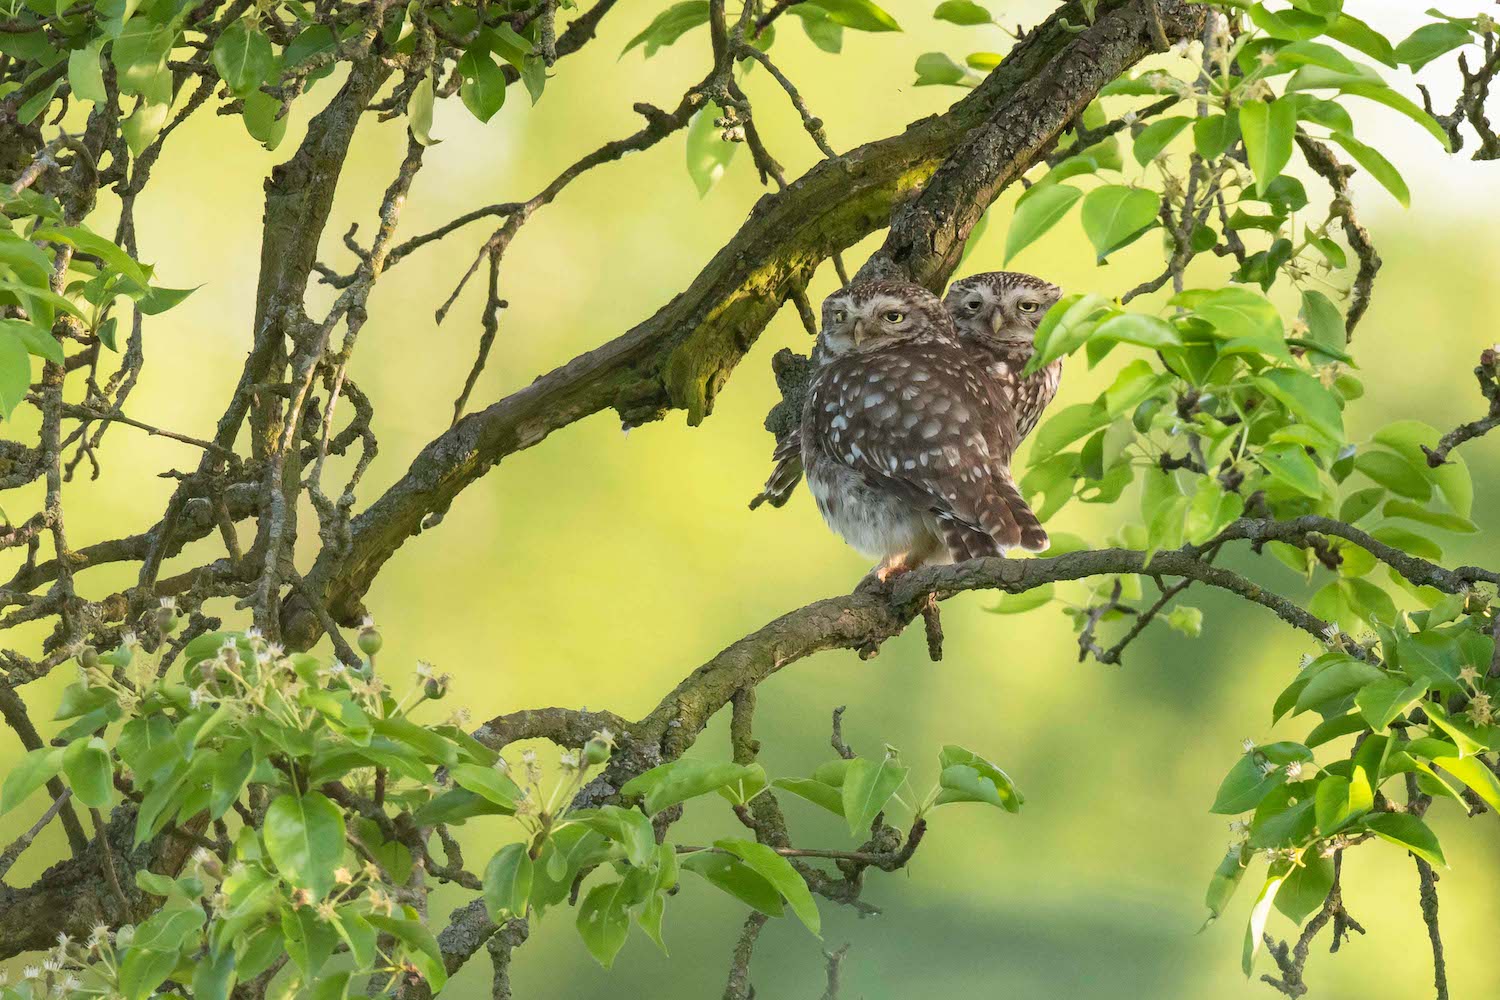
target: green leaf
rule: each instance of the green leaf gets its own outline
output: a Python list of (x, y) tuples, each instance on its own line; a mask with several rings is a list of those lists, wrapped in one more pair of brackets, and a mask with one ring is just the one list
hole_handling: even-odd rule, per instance
[(1324, 293), (1314, 290), (1303, 290), (1301, 313), (1308, 325), (1310, 339), (1317, 345), (1325, 349), (1324, 356), (1329, 359), (1339, 359), (1347, 342), (1344, 320), (1337, 306)]
[(166, 64), (177, 35), (177, 26), (158, 24), (145, 18), (127, 22), (110, 46), (111, 56), (117, 70), (117, 80), (121, 94), (140, 96), (144, 102), (157, 105), (170, 105), (173, 95), (173, 74)]
[(1265, 449), (1255, 457), (1275, 480), (1306, 496), (1317, 499), (1323, 495), (1323, 488), (1318, 469), (1301, 445), (1291, 444), (1279, 444)]
[(622, 56), (635, 48), (644, 44), (646, 58), (650, 57), (661, 48), (669, 46), (694, 27), (707, 23), (709, 19), (709, 5), (707, 0), (686, 0), (674, 4), (656, 16), (646, 28), (632, 39), (622, 51)]
[(868, 32), (899, 31), (901, 27), (890, 14), (869, 0), (815, 0), (817, 6), (823, 9), (832, 21), (845, 27)]
[(1496, 811), (1500, 811), (1500, 779), (1478, 758), (1474, 756), (1464, 757), (1442, 757), (1433, 759), (1433, 763), (1465, 784), (1488, 805)]
[(1025, 800), (1009, 776), (992, 762), (960, 746), (946, 745), (940, 753), (940, 792), (935, 804), (941, 805), (951, 802), (982, 802), (997, 806), (1011, 813), (1017, 813)]
[(8, 812), (58, 773), (62, 765), (64, 750), (60, 747), (43, 746), (28, 752), (8, 772), (0, 789), (0, 814)]
[(504, 104), (506, 92), (506, 80), (503, 72), (484, 47), (475, 44), (459, 60), (457, 68), (461, 78), (460, 95), (462, 102), (479, 121), (487, 123)]
[(1258, 191), (1263, 195), (1272, 181), (1278, 177), (1291, 158), (1297, 118), (1297, 103), (1293, 100), (1283, 97), (1269, 103), (1257, 101), (1250, 102), (1240, 107), (1240, 125), (1243, 135), (1249, 164), (1256, 178)]
[(1353, 820), (1373, 809), (1373, 793), (1368, 776), (1363, 768), (1352, 768), (1350, 779), (1335, 775), (1327, 775), (1320, 780), (1315, 795), (1315, 816), (1318, 830), (1324, 837), (1335, 833)]
[(1146, 314), (1125, 312), (1107, 319), (1094, 330), (1091, 339), (1124, 342), (1158, 350), (1183, 346), (1182, 339), (1176, 328), (1160, 318)]
[(1122, 185), (1107, 185), (1095, 189), (1083, 198), (1081, 218), (1084, 229), (1095, 249), (1098, 261), (1102, 263), (1109, 254), (1133, 241), (1156, 224), (1160, 202), (1157, 193), (1143, 188), (1133, 188)]
[(493, 767), (476, 764), (456, 764), (450, 770), (450, 774), (458, 785), (483, 797), (492, 803), (512, 810), (524, 794), (511, 779)]
[(19, 338), (10, 336), (0, 337), (0, 416), (8, 421), (17, 406), (24, 400), (31, 382), (31, 362), (27, 348)]
[[(60, 364), (66, 362), (62, 346), (50, 332), (25, 321), (13, 319), (0, 319), (0, 339), (18, 338), (25, 349), (31, 355)], [(30, 367), (28, 363), (24, 368), (29, 382)]]
[(1275, 895), (1275, 907), (1295, 923), (1299, 925), (1309, 916), (1321, 907), (1333, 885), (1334, 873), (1332, 860), (1318, 856), (1315, 846), (1304, 852), (1301, 864), (1294, 866)]
[(1299, 713), (1312, 709), (1323, 710), (1354, 694), (1366, 685), (1385, 680), (1389, 677), (1378, 668), (1352, 657), (1346, 657), (1332, 663), (1312, 677), (1296, 700), (1295, 711)]
[(284, 137), (287, 126), (287, 117), (281, 114), (282, 101), (258, 90), (245, 96), (243, 118), (247, 132), (268, 150), (275, 150)]
[(713, 123), (722, 116), (722, 111), (717, 104), (708, 101), (693, 117), (688, 129), (686, 144), (686, 163), (688, 172), (701, 198), (711, 190), (723, 176), (739, 144), (722, 140), (720, 129)]
[(214, 46), (212, 58), (220, 77), (234, 94), (242, 97), (256, 90), (271, 76), (275, 66), (275, 56), (269, 38), (243, 17), (226, 28)]
[(113, 801), (113, 771), (109, 750), (100, 737), (82, 737), (69, 744), (63, 755), (62, 767), (75, 798), (88, 808), (107, 809)]
[(1255, 808), (1274, 790), (1285, 783), (1285, 769), (1280, 766), (1293, 760), (1305, 761), (1313, 759), (1311, 752), (1299, 744), (1279, 743), (1258, 747), (1254, 752), (1243, 755), (1230, 770), (1220, 787), (1210, 811), (1215, 814), (1232, 815), (1243, 813)]
[(197, 288), (179, 289), (159, 287), (151, 287), (135, 304), (136, 309), (144, 315), (156, 315), (171, 309), (197, 290)]
[(1361, 714), (1373, 730), (1381, 733), (1397, 718), (1402, 715), (1424, 696), (1427, 689), (1426, 681), (1409, 682), (1399, 677), (1387, 675), (1361, 688), (1356, 694), (1355, 703)]
[(1395, 66), (1393, 46), (1383, 35), (1373, 29), (1365, 22), (1346, 13), (1341, 13), (1331, 26), (1325, 29), (1328, 36), (1389, 66)]
[(1445, 708), (1435, 702), (1423, 704), (1423, 709), (1429, 719), (1458, 749), (1458, 757), (1467, 758), (1484, 752), (1490, 748), (1483, 733), (1478, 732), (1461, 717), (1451, 717)]
[(820, 935), (820, 915), (804, 880), (788, 861), (766, 845), (746, 840), (721, 839), (715, 842), (715, 846), (737, 857), (772, 886), (791, 908), (794, 913), (814, 935)]
[(101, 59), (103, 40), (98, 39), (88, 45), (71, 51), (69, 57), (67, 78), (74, 95), (81, 99), (97, 102), (107, 100), (107, 93), (103, 78)]
[(369, 914), (364, 918), (372, 925), (398, 939), (405, 947), (408, 955), (414, 962), (423, 976), (427, 979), (433, 994), (441, 990), (448, 979), (441, 950), (435, 937), (421, 922)]
[(681, 867), (700, 876), (725, 892), (759, 911), (771, 916), (781, 916), (783, 912), (782, 896), (769, 881), (737, 857), (703, 850), (681, 858)]
[(746, 773), (716, 790), (718, 795), (734, 805), (745, 805), (770, 786), (769, 780), (762, 765), (757, 763), (746, 766)]
[(607, 837), (623, 848), (630, 863), (638, 867), (645, 867), (649, 864), (656, 847), (655, 833), (649, 818), (636, 810), (610, 805), (590, 813), (576, 812), (572, 814), (573, 818)]
[(1410, 66), (1414, 72), (1441, 56), (1472, 41), (1474, 37), (1468, 27), (1452, 21), (1444, 21), (1421, 26), (1395, 47), (1393, 55), (1397, 62)]
[(1203, 612), (1199, 608), (1185, 605), (1174, 608), (1166, 617), (1166, 622), (1171, 629), (1191, 638), (1197, 638), (1202, 634)]
[(984, 25), (993, 23), (993, 19), (987, 10), (972, 0), (945, 0), (933, 11), (933, 18), (964, 26)]
[[(1116, 314), (1119, 309), (1097, 294), (1089, 293), (1065, 296), (1049, 310), (1038, 328), (1034, 338), (1035, 350), (1023, 373), (1029, 376), (1059, 358), (1068, 355), (1086, 342), (1102, 316)], [(1042, 444), (1045, 428), (1033, 446), (1031, 461), (1035, 463), (1054, 453), (1060, 445), (1052, 444), (1045, 450)], [(1072, 418), (1066, 425), (1070, 431), (1077, 420)], [(1058, 417), (1053, 417), (1048, 424), (1057, 422)], [(1077, 411), (1071, 407), (1060, 412)], [(1063, 444), (1077, 437), (1069, 437)]]
[(492, 920), (498, 923), (513, 917), (519, 918), (525, 916), (533, 879), (533, 863), (524, 844), (514, 843), (502, 848), (492, 857), (485, 870), (483, 880), (483, 892), (487, 910)]
[(927, 52), (918, 56), (914, 65), (916, 75), (915, 86), (953, 85), (971, 85), (974, 79), (964, 67), (953, 61), (951, 57), (942, 52)]
[(898, 755), (889, 752), (881, 761), (875, 761), (861, 756), (852, 760), (846, 772), (842, 790), (844, 814), (851, 834), (858, 834), (868, 830), (875, 816), (884, 809), (885, 805), (906, 778), (909, 769), (902, 766)]
[(414, 88), (409, 98), (407, 108), (409, 129), (414, 139), (423, 146), (435, 145), (436, 141), (431, 136), (435, 100), (433, 83), (430, 76), (425, 75)]
[(210, 818), (216, 819), (225, 814), (239, 796), (255, 765), (255, 756), (247, 746), (242, 750), (227, 749), (217, 755), (214, 768), (209, 810)]
[[(192, 980), (192, 995), (195, 1000), (229, 1000), (230, 993), (235, 983), (235, 957), (233, 948), (226, 948), (216, 952), (212, 950), (194, 965)], [(320, 996), (317, 1000), (333, 1000)]]
[(1347, 134), (1334, 132), (1329, 138), (1340, 145), (1390, 193), (1404, 207), (1410, 207), (1410, 192), (1403, 178), (1395, 166), (1379, 152)]
[(1378, 449), (1360, 450), (1355, 459), (1355, 468), (1376, 482), (1399, 494), (1425, 502), (1431, 495), (1431, 487), (1421, 471), (1405, 458), (1394, 453)]
[(98, 257), (110, 272), (123, 275), (143, 289), (149, 285), (152, 273), (151, 269), (141, 265), (115, 243), (81, 226), (57, 226), (43, 229), (34, 234), (34, 238), (67, 244), (82, 252)]
[(816, 804), (841, 818), (844, 816), (842, 790), (839, 788), (814, 779), (794, 778), (782, 778), (774, 781), (773, 785)]
[(1168, 304), (1186, 306), (1199, 318), (1211, 324), (1217, 336), (1228, 341), (1220, 349), (1220, 353), (1238, 353), (1245, 350), (1276, 357), (1289, 357), (1284, 342), (1285, 328), (1278, 310), (1264, 295), (1246, 288), (1227, 287), (1215, 289), (1193, 289), (1174, 295)]
[(624, 796), (641, 796), (647, 812), (653, 815), (687, 800), (713, 792), (729, 784), (746, 779), (753, 772), (751, 767), (728, 762), (682, 758), (656, 767), (628, 781), (620, 790)]
[(1344, 94), (1363, 97), (1384, 105), (1397, 111), (1423, 127), (1436, 139), (1445, 150), (1451, 151), (1451, 140), (1440, 124), (1429, 114), (1410, 100), (1381, 82), (1371, 81), (1357, 81), (1345, 84), (1340, 88)]
[(817, 48), (832, 55), (841, 53), (842, 48), (843, 26), (831, 20), (822, 8), (811, 2), (802, 2), (787, 8), (787, 13), (799, 17), (802, 21), (804, 32)]
[(662, 921), (664, 913), (666, 895), (676, 886), (678, 879), (678, 865), (675, 847), (669, 843), (662, 843), (658, 848), (655, 875), (645, 905), (637, 915), (638, 921), (645, 932), (665, 955), (667, 951), (662, 934)]
[(345, 827), (343, 814), (333, 802), (319, 792), (311, 792), (301, 797), (287, 792), (274, 800), (266, 812), (263, 834), (268, 854), (285, 879), (295, 886), (309, 889), (318, 900), (324, 897), (333, 886), (333, 873), (344, 854)]
[(1205, 928), (1222, 915), (1242, 880), (1247, 868), (1249, 849), (1241, 843), (1230, 847), (1211, 878), (1205, 897), (1205, 904), (1211, 913), (1204, 925)]
[(1254, 905), (1247, 927), (1242, 956), (1242, 970), (1247, 977), (1251, 974), (1254, 958), (1260, 947), (1265, 925), (1276, 896), (1285, 878), (1285, 874), (1270, 876), (1258, 896)]
[(1048, 583), (1017, 594), (1001, 593), (996, 605), (985, 610), (995, 614), (1018, 614), (1027, 612), (1047, 604), (1055, 596), (1055, 584)]
[(1382, 512), (1385, 517), (1408, 519), (1447, 531), (1466, 534), (1478, 532), (1478, 526), (1469, 518), (1441, 511), (1435, 511), (1411, 501), (1392, 499), (1385, 504)]
[(1198, 119), (1193, 126), (1194, 149), (1204, 159), (1216, 159), (1221, 156), (1240, 138), (1239, 117), (1238, 112), (1230, 114), (1214, 114)]
[(179, 958), (177, 951), (162, 951), (133, 947), (125, 957), (120, 967), (119, 978), (120, 993), (127, 1000), (144, 1000), (154, 994), (156, 990), (168, 977), (177, 965)]
[(1290, 413), (1335, 441), (1342, 442), (1344, 435), (1342, 416), (1338, 401), (1319, 379), (1299, 369), (1277, 368), (1266, 371), (1253, 381), (1260, 389), (1283, 404)]
[(1362, 825), (1383, 839), (1407, 850), (1431, 864), (1440, 867), (1447, 867), (1437, 837), (1420, 818), (1404, 813), (1378, 813), (1366, 817)]
[(1033, 242), (1056, 224), (1083, 195), (1079, 188), (1063, 184), (1036, 185), (1018, 201), (1006, 239), (1005, 259), (1007, 263), (1021, 250)]
[[(315, 982), (308, 987), (308, 1000), (346, 1000), (350, 983), (353, 973), (347, 970), (318, 976)], [(195, 992), (194, 1000), (198, 1000), (203, 995)]]
[(1133, 154), (1139, 164), (1144, 166), (1157, 158), (1172, 141), (1194, 122), (1193, 118), (1186, 116), (1170, 116), (1153, 122), (1144, 127), (1133, 139)]

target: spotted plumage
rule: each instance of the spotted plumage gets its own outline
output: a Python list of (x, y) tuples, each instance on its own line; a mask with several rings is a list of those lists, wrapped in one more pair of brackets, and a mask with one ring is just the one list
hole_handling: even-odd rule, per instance
[(919, 564), (991, 555), (1018, 546), (1036, 551), (1045, 548), (1048, 538), (1016, 487), (1007, 468), (1018, 438), (1004, 395), (959, 340), (952, 318), (933, 295), (918, 286), (887, 282), (853, 284), (826, 300), (820, 341), (827, 357), (810, 384), (800, 424), (801, 459), (814, 500), (827, 523), (854, 547), (880, 560), (875, 571), (881, 577)]
[[(954, 282), (942, 302), (956, 326), (959, 341), (980, 361), (1010, 407), (1017, 445), (1035, 428), (1040, 416), (1057, 392), (1062, 368), (1061, 359), (1030, 375), (1021, 374), (1034, 353), (1034, 336), (1043, 316), (1062, 294), (1058, 287), (1032, 275), (1016, 272), (987, 272)], [(802, 477), (800, 434), (795, 430), (779, 440), (773, 454), (774, 469), (761, 493), (750, 502), (753, 509), (769, 499), (773, 506), (783, 506)], [(832, 338), (821, 338), (812, 360), (819, 365), (847, 349), (847, 338), (840, 334)], [(828, 329), (831, 298), (824, 308), (824, 329)]]

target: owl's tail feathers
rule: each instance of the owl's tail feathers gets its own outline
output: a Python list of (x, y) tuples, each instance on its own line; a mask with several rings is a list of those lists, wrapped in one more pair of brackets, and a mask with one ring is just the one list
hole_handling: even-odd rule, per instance
[(1008, 470), (1000, 470), (993, 480), (998, 496), (1007, 508), (1010, 520), (1018, 531), (1019, 547), (1030, 552), (1043, 552), (1049, 547), (1049, 537), (1022, 494)]
[(1007, 469), (1002, 466), (992, 468), (990, 478), (983, 492), (974, 503), (974, 519), (978, 528), (988, 535), (1001, 552), (1018, 547), (1028, 551), (1038, 552), (1048, 548), (1048, 536), (1034, 513), (1028, 505)]
[(939, 524), (950, 559), (955, 563), (982, 557), (1003, 555), (1003, 551), (999, 544), (988, 534), (960, 521), (946, 517), (940, 516)]
[(773, 507), (781, 507), (787, 502), (803, 475), (800, 435), (800, 431), (795, 429), (778, 443), (773, 453), (774, 468), (761, 492), (750, 501), (749, 508), (753, 511), (763, 503), (769, 501)]

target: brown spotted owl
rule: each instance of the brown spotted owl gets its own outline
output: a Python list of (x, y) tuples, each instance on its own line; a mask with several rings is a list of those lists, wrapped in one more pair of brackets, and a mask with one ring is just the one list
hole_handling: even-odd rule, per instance
[[(1012, 407), (1018, 443), (1034, 429), (1043, 411), (1054, 397), (1060, 382), (1062, 359), (1026, 377), (1020, 374), (1034, 353), (1034, 336), (1044, 314), (1061, 297), (1061, 288), (1034, 276), (1018, 272), (987, 272), (953, 282), (944, 299), (944, 306), (955, 321), (960, 342), (976, 356)], [(779, 440), (773, 455), (774, 469), (761, 493), (750, 502), (752, 510), (768, 499), (773, 506), (783, 506), (802, 477), (801, 444), (796, 430)], [(824, 362), (835, 346), (820, 343), (813, 360), (818, 364)]]
[(826, 522), (854, 547), (879, 560), (873, 572), (881, 579), (924, 563), (954, 561), (1000, 553), (1015, 546), (1038, 552), (1047, 546), (1047, 536), (1012, 480), (1008, 465), (1018, 439), (1013, 410), (969, 350), (960, 343), (954, 321), (934, 295), (919, 286), (890, 282), (865, 282), (851, 285), (825, 300), (820, 344), (828, 357), (809, 385), (800, 424), (801, 457), (810, 490)]
[(1024, 439), (1035, 427), (1043, 410), (1053, 399), (1059, 386), (1063, 359), (1059, 358), (1033, 374), (1023, 377), (1021, 373), (1034, 354), (1034, 337), (1043, 316), (1061, 296), (1061, 288), (1034, 276), (1018, 272), (987, 272), (956, 281), (949, 287), (943, 302), (957, 326), (961, 341), (975, 354), (1014, 411), (1018, 439)]

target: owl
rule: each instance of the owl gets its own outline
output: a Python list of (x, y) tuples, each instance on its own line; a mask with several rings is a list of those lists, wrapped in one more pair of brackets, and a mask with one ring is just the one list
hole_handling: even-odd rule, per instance
[[(1034, 276), (1018, 272), (987, 272), (954, 282), (944, 298), (944, 306), (955, 321), (960, 341), (974, 354), (1000, 389), (1013, 410), (1018, 444), (1034, 429), (1044, 408), (1053, 400), (1060, 382), (1061, 359), (1026, 377), (1020, 374), (1034, 352), (1034, 336), (1043, 316), (1061, 295), (1061, 288)], [(776, 507), (784, 504), (802, 477), (800, 438), (795, 430), (778, 441), (772, 457), (774, 468), (761, 493), (750, 502), (751, 510), (768, 500)], [(814, 355), (814, 362), (821, 364), (836, 345), (820, 344)]]
[(1061, 295), (1061, 288), (1034, 276), (1018, 272), (987, 272), (953, 282), (943, 300), (957, 327), (962, 341), (982, 364), (1014, 412), (1018, 439), (1024, 439), (1035, 427), (1043, 410), (1053, 399), (1059, 387), (1062, 363), (1060, 358), (1027, 377), (1020, 375), (1034, 353), (1034, 337), (1043, 317)]
[(1012, 480), (1008, 465), (1017, 440), (1015, 421), (1003, 394), (960, 341), (953, 320), (936, 297), (917, 285), (878, 281), (853, 284), (825, 300), (820, 340), (828, 358), (810, 382), (800, 425), (801, 458), (810, 490), (825, 521), (853, 547), (879, 560), (873, 572), (879, 580), (922, 564), (1000, 554), (1015, 546), (1038, 552), (1047, 546), (1047, 536)]

